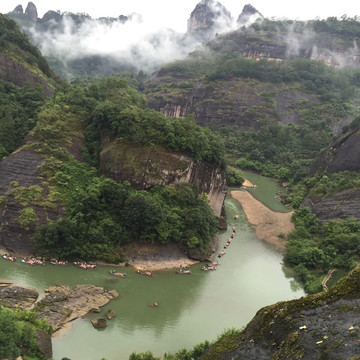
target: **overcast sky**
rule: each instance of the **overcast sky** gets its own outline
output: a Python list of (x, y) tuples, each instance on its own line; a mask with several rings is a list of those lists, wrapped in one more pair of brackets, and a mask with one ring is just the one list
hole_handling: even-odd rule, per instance
[[(133, 12), (141, 14), (144, 22), (151, 23), (158, 28), (162, 26), (170, 28), (179, 32), (185, 32), (187, 24), (186, 22), (196, 5), (201, 0), (96, 0), (92, 1), (86, 0), (35, 0), (32, 2), (36, 5), (39, 17), (41, 17), (49, 10), (59, 10), (62, 12), (68, 11), (76, 13), (86, 13), (95, 18), (105, 16), (109, 16), (116, 17), (120, 15), (128, 15)], [(300, 0), (296, 1), (282, 0), (221, 0), (220, 2), (230, 11), (233, 17), (237, 18), (245, 5), (250, 3), (252, 5), (267, 18), (283, 18), (307, 20), (317, 18), (326, 18), (330, 16), (335, 16), (340, 18), (343, 14), (352, 17), (360, 14), (358, 2), (354, 0), (333, 1), (329, 0)], [(0, 13), (6, 13), (12, 11), (18, 4), (22, 5), (25, 12), (28, 2), (19, 0), (0, 0)]]

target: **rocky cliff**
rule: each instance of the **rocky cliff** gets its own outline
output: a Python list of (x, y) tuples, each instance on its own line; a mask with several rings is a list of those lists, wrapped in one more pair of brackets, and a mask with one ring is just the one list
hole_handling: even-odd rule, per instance
[[(0, 247), (7, 252), (25, 256), (31, 255), (33, 245), (30, 239), (36, 226), (46, 223), (49, 220), (55, 220), (63, 215), (64, 209), (59, 206), (46, 201), (48, 191), (45, 179), (37, 168), (45, 161), (38, 153), (30, 150), (22, 150), (12, 154), (0, 162)], [(34, 211), (36, 215), (33, 220), (25, 223), (22, 221), (24, 212), (29, 211)], [(25, 193), (29, 193), (24, 197), (31, 196), (26, 201), (23, 196)], [(31, 201), (30, 199), (35, 193), (39, 194)]]
[(237, 26), (240, 27), (244, 26), (248, 26), (256, 21), (264, 19), (264, 16), (250, 4), (248, 4), (244, 6), (244, 7), (241, 14), (239, 16), (237, 20)]
[(345, 171), (360, 171), (360, 125), (354, 129), (341, 136), (325, 150), (313, 164), (309, 172), (310, 177), (318, 173), (326, 172), (330, 174)]
[(214, 211), (215, 215), (219, 217), (223, 215), (223, 206), (226, 193), (226, 184), (224, 175), (219, 169), (208, 163), (197, 161), (187, 156), (176, 153), (160, 147), (149, 147), (135, 146), (125, 142), (112, 141), (103, 144), (103, 149), (100, 155), (100, 173), (120, 182), (125, 180), (130, 181), (136, 189), (148, 189), (156, 185), (160, 186), (176, 184), (181, 182), (196, 183), (199, 187), (200, 193), (207, 193), (209, 198), (209, 204)]
[(26, 8), (25, 13), (33, 22), (36, 22), (38, 18), (37, 8), (33, 2), (29, 2)]
[(187, 35), (198, 39), (202, 41), (208, 41), (213, 38), (216, 33), (223, 30), (227, 31), (231, 29), (232, 22), (232, 18), (230, 12), (220, 3), (216, 1), (212, 0), (201, 0), (196, 6), (194, 10), (193, 10), (187, 23)]
[(360, 189), (352, 189), (338, 192), (325, 198), (321, 198), (319, 197), (315, 198), (307, 199), (303, 202), (303, 206), (308, 207), (318, 218), (320, 222), (325, 222), (336, 219), (341, 219), (345, 220), (348, 219), (353, 218), (359, 221), (360, 219)]
[(45, 78), (38, 74), (34, 73), (27, 67), (8, 55), (4, 53), (0, 52), (0, 78), (6, 81), (11, 82), (18, 86), (22, 87), (26, 83), (30, 83), (34, 85), (39, 84), (43, 87), (44, 93), (47, 97), (51, 97), (54, 93), (54, 87)]
[[(200, 80), (195, 80), (192, 87), (178, 92), (162, 88), (157, 92), (156, 85), (167, 81), (172, 76), (165, 70), (160, 70), (147, 86), (156, 86), (147, 96), (149, 107), (161, 112), (167, 117), (183, 117), (194, 113), (196, 124), (213, 128), (232, 126), (240, 130), (245, 131), (253, 129), (257, 130), (262, 126), (261, 121), (264, 117), (271, 118), (284, 124), (290, 124), (301, 125), (299, 110), (318, 102), (317, 96), (292, 87), (281, 86), (264, 84), (255, 80), (238, 79), (234, 78), (224, 82), (210, 83)], [(274, 102), (269, 109), (268, 93), (273, 93)], [(181, 79), (172, 77), (172, 79), (181, 83)]]
[[(310, 177), (324, 172), (330, 174), (346, 171), (360, 172), (360, 128), (359, 126), (354, 129), (341, 136), (325, 150), (313, 164), (309, 172)], [(309, 207), (312, 212), (316, 214), (320, 221), (324, 222), (335, 219), (347, 219), (352, 218), (360, 220), (360, 189), (353, 189), (341, 191), (324, 198), (309, 198), (304, 201), (303, 205)]]
[(358, 337), (360, 329), (358, 323), (360, 319), (358, 307), (360, 276), (360, 270), (358, 266), (348, 277), (340, 281), (329, 292), (312, 295), (295, 300), (275, 304), (261, 309), (250, 322), (243, 331), (236, 334), (225, 336), (216, 342), (200, 359), (205, 360), (228, 360), (232, 359), (261, 360), (275, 359), (279, 360), (292, 359), (335, 359), (339, 360), (358, 359)]
[[(33, 85), (40, 84), (42, 87), (46, 96), (50, 97), (54, 94), (55, 88), (60, 82), (60, 80), (49, 66), (45, 59), (37, 48), (31, 44), (26, 34), (20, 30), (15, 21), (4, 15), (0, 14), (0, 33), (2, 34), (0, 50), (0, 79), (14, 84), (21, 87), (28, 83)], [(21, 10), (18, 6), (16, 11), (20, 12)]]

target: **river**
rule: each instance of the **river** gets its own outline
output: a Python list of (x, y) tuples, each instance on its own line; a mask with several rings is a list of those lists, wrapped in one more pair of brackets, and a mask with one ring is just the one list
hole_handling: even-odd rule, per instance
[[(148, 350), (159, 356), (167, 352), (174, 352), (184, 347), (190, 348), (197, 343), (207, 340), (215, 340), (224, 330), (235, 327), (240, 328), (247, 324), (260, 308), (282, 300), (289, 300), (303, 296), (304, 292), (291, 278), (287, 278), (282, 268), (282, 254), (257, 238), (252, 227), (247, 222), (241, 207), (235, 200), (228, 196), (225, 203), (228, 219), (228, 230), (221, 232), (221, 248), (232, 233), (231, 226), (236, 226), (236, 235), (221, 260), (217, 270), (212, 272), (201, 271), (202, 263), (192, 267), (192, 275), (177, 275), (174, 270), (155, 272), (152, 278), (136, 274), (132, 268), (126, 268), (127, 275), (125, 279), (115, 277), (109, 274), (109, 267), (100, 267), (96, 270), (83, 270), (71, 265), (63, 267), (48, 264), (44, 267), (28, 266), (19, 262), (13, 263), (0, 259), (0, 278), (14, 281), (16, 285), (29, 286), (43, 292), (46, 287), (56, 284), (65, 284), (70, 285), (90, 283), (115, 289), (121, 295), (104, 307), (101, 314), (91, 314), (82, 319), (75, 320), (70, 329), (65, 330), (62, 335), (53, 339), (54, 360), (61, 360), (64, 356), (74, 360), (99, 360), (103, 358), (110, 360), (127, 360), (132, 351), (140, 352)], [(95, 330), (89, 320), (104, 316), (105, 310), (112, 308), (116, 313), (116, 317), (109, 321), (106, 330)], [(158, 302), (159, 307), (150, 307), (149, 302)], [(239, 214), (239, 218), (235, 221), (234, 214)]]

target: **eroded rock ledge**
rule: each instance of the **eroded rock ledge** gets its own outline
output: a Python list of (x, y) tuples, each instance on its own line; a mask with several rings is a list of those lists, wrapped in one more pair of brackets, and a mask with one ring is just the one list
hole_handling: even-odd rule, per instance
[(0, 280), (0, 304), (12, 308), (18, 307), (24, 309), (33, 309), (37, 311), (39, 318), (46, 319), (53, 330), (53, 335), (63, 328), (69, 325), (70, 322), (80, 317), (84, 316), (95, 308), (99, 308), (105, 305), (111, 300), (120, 295), (114, 290), (108, 290), (101, 287), (89, 284), (78, 285), (72, 288), (63, 285), (53, 286), (45, 290), (45, 294), (43, 298), (37, 301), (39, 295), (37, 291), (13, 285), (10, 281)]
[(92, 309), (101, 307), (107, 304), (110, 300), (119, 296), (119, 294), (114, 290), (107, 290), (101, 287), (93, 285), (78, 285), (71, 289), (68, 286), (60, 285), (58, 286), (53, 286), (45, 290), (45, 296), (36, 304), (35, 309), (38, 313), (40, 318), (46, 319), (55, 333), (72, 321), (89, 313)]

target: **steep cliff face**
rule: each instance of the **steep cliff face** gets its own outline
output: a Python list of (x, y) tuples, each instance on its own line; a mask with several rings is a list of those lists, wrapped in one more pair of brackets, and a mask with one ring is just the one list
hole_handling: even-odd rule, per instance
[(216, 33), (225, 29), (230, 30), (231, 29), (232, 19), (230, 12), (221, 4), (219, 2), (212, 0), (201, 0), (192, 12), (188, 20), (187, 25), (187, 35), (193, 37), (200, 39), (203, 41), (208, 41), (213, 38)]
[(223, 206), (226, 193), (226, 186), (224, 174), (217, 168), (208, 163), (196, 161), (184, 155), (160, 148), (142, 147), (136, 147), (125, 142), (109, 142), (104, 144), (100, 157), (100, 173), (120, 182), (127, 180), (131, 182), (136, 189), (148, 189), (156, 185), (160, 186), (176, 184), (181, 182), (185, 182), (198, 185), (201, 193), (207, 193), (209, 198), (209, 205), (217, 216), (222, 216)]
[[(345, 171), (360, 172), (360, 126), (342, 136), (328, 147), (313, 164), (308, 174), (311, 176), (325, 172), (331, 174)], [(335, 219), (347, 219), (352, 218), (360, 220), (360, 189), (352, 189), (350, 190), (340, 191), (325, 198), (309, 198), (304, 201), (303, 205), (308, 207), (314, 213), (315, 213), (321, 222), (325, 222)]]
[[(193, 88), (185, 90), (181, 93), (176, 93), (163, 89), (159, 92), (148, 93), (148, 106), (161, 112), (166, 116), (173, 117), (183, 117), (194, 113), (196, 123), (200, 125), (215, 128), (221, 126), (234, 126), (238, 129), (244, 131), (261, 128), (260, 120), (267, 116), (284, 124), (291, 123), (297, 125), (301, 124), (298, 110), (305, 107), (318, 102), (317, 96), (292, 88), (287, 89), (283, 86), (264, 84), (259, 82), (240, 79), (229, 79), (228, 81), (211, 84), (200, 81), (194, 81)], [(170, 76), (164, 72), (160, 72), (157, 77), (156, 81), (164, 80)], [(274, 97), (274, 103), (269, 103), (267, 95), (271, 91)]]
[(314, 176), (316, 173), (320, 173), (325, 171), (330, 174), (345, 171), (360, 171), (360, 126), (345, 134), (328, 147), (321, 155), (318, 160), (314, 162), (309, 172), (310, 176)]
[(24, 86), (24, 84), (28, 82), (34, 85), (39, 84), (43, 87), (44, 93), (47, 97), (51, 97), (54, 93), (54, 88), (44, 78), (39, 75), (32, 72), (25, 66), (12, 58), (6, 54), (0, 52), (0, 78), (6, 81), (11, 82), (20, 87)]
[[(45, 161), (40, 155), (33, 151), (29, 150), (23, 150), (12, 154), (0, 162), (0, 248), (4, 249), (8, 252), (26, 256), (30, 255), (33, 248), (33, 245), (30, 239), (36, 226), (46, 223), (48, 219), (55, 220), (63, 215), (63, 210), (60, 206), (50, 207), (39, 201), (31, 202), (31, 195), (27, 200), (23, 197), (19, 196), (20, 189), (28, 192), (34, 194), (31, 189), (35, 190), (42, 189), (45, 198), (47, 193), (47, 187), (43, 182), (45, 180), (37, 168)], [(25, 217), (26, 211), (33, 211), (36, 213), (36, 217), (29, 223)]]
[(29, 2), (26, 8), (25, 13), (33, 22), (36, 22), (38, 18), (37, 8), (33, 2)]
[(248, 26), (258, 20), (264, 19), (264, 16), (250, 4), (248, 4), (244, 6), (244, 7), (241, 14), (239, 16), (237, 20), (237, 26), (240, 27), (244, 26)]
[(320, 222), (325, 222), (336, 219), (348, 219), (353, 218), (359, 221), (360, 219), (360, 189), (353, 189), (339, 192), (325, 198), (316, 198), (306, 199), (302, 205), (309, 208), (318, 218)]

